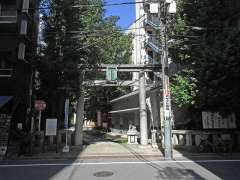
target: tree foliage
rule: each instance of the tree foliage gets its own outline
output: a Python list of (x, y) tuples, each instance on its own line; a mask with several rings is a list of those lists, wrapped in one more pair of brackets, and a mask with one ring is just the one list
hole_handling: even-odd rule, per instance
[[(86, 71), (86, 67), (90, 68), (102, 63), (108, 64), (129, 63), (131, 52), (131, 35), (125, 35), (123, 31), (116, 24), (118, 17), (104, 17), (104, 10), (102, 0), (43, 0), (41, 4), (43, 8), (41, 12), (42, 16), (42, 31), (41, 64), (40, 68), (42, 73), (42, 79), (44, 79), (43, 87), (46, 87), (43, 94), (46, 96), (52, 96), (61, 89), (71, 88), (70, 96), (77, 99), (82, 94), (93, 99), (93, 94), (98, 93), (99, 96), (107, 96), (119, 91), (119, 89), (113, 88), (109, 90), (102, 91), (98, 88), (88, 87), (83, 87), (81, 82), (97, 78), (101, 78), (94, 69), (90, 72)], [(104, 105), (108, 101), (104, 99)], [(96, 6), (91, 6), (93, 4)]]
[(188, 104), (195, 104), (194, 99), (197, 95), (197, 87), (196, 82), (197, 84), (197, 79), (193, 76), (195, 76), (192, 70), (185, 70), (178, 74), (173, 75), (172, 80), (173, 84), (174, 84), (171, 89), (172, 91), (173, 99), (176, 104), (181, 107), (182, 106)]
[[(174, 61), (183, 65), (183, 69), (187, 69), (193, 72), (190, 76), (195, 79), (194, 82), (188, 80), (189, 74), (183, 73), (174, 76), (173, 90), (179, 89), (179, 93), (174, 93), (174, 98), (179, 105), (193, 103), (194, 101), (194, 106), (202, 108), (207, 108), (212, 110), (233, 111), (237, 112), (240, 106), (240, 99), (238, 93), (240, 89), (240, 74), (239, 76), (240, 66), (239, 56), (240, 54), (240, 30), (238, 24), (239, 15), (237, 13), (240, 6), (239, 1), (235, 0), (228, 1), (226, 0), (214, 0), (210, 1), (206, 0), (198, 1), (188, 1), (178, 0), (178, 8), (179, 10), (175, 21), (176, 25), (173, 34), (176, 39), (176, 43), (170, 51), (170, 53)], [(185, 92), (190, 90), (194, 87), (196, 94), (194, 93), (187, 98)], [(182, 89), (183, 83), (186, 88)], [(177, 100), (182, 99), (182, 101)]]

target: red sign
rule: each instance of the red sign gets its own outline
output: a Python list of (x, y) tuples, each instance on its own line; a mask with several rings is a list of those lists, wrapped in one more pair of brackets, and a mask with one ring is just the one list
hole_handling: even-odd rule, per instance
[(45, 101), (41, 100), (36, 100), (35, 103), (35, 109), (38, 111), (42, 111), (46, 108), (46, 104)]
[(167, 90), (162, 91), (164, 92), (164, 96), (170, 96), (170, 92), (171, 91)]

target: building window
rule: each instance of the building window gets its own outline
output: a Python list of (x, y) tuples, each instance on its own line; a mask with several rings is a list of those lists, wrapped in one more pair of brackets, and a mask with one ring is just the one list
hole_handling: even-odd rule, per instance
[(148, 35), (152, 35), (152, 31), (148, 30), (147, 33)]
[(16, 16), (17, 14), (16, 6), (15, 2), (13, 3), (0, 3), (0, 16)]
[(148, 56), (150, 56), (153, 60), (153, 51), (149, 51), (147, 52)]
[(0, 52), (0, 69), (8, 69), (12, 68), (11, 53), (7, 52)]

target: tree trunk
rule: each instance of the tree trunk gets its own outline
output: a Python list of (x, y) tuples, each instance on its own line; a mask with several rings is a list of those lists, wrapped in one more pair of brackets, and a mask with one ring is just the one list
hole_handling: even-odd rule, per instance
[(84, 96), (83, 94), (78, 98), (77, 107), (76, 121), (75, 128), (75, 145), (82, 147), (83, 143), (83, 130), (84, 114)]

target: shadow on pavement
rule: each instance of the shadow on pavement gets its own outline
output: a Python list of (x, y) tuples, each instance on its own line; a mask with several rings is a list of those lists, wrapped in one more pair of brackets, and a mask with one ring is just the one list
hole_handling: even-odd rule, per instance
[[(140, 154), (135, 151), (129, 147), (125, 145), (121, 145), (123, 146), (131, 152), (137, 159), (141, 161), (146, 162), (147, 165), (153, 168), (157, 171), (158, 175), (156, 178), (159, 179), (190, 179), (202, 180), (206, 179), (204, 178), (193, 170), (191, 169), (186, 169), (186, 167), (178, 167), (167, 166), (165, 167), (161, 166), (158, 164), (151, 161), (150, 161)], [(157, 160), (159, 160), (158, 158)]]
[[(198, 154), (193, 154), (185, 152), (182, 152), (182, 159), (188, 160), (192, 160), (193, 162), (190, 166), (187, 162), (186, 164), (177, 161), (173, 163), (165, 162), (160, 164), (156, 162), (151, 161), (142, 154), (138, 152), (132, 147), (126, 144), (120, 136), (115, 136), (113, 137), (107, 136), (105, 132), (97, 131), (85, 131), (84, 138), (84, 143), (86, 147), (92, 144), (99, 142), (113, 142), (117, 143), (121, 146), (135, 158), (141, 162), (145, 162), (147, 166), (154, 169), (156, 179), (195, 179), (200, 180), (207, 179), (204, 173), (208, 173), (214, 175), (220, 179), (239, 179), (237, 175), (240, 175), (240, 163), (232, 162), (223, 162), (225, 163), (212, 162), (210, 163), (202, 161), (196, 161), (203, 159), (211, 159), (211, 157), (201, 156)], [(42, 158), (39, 155), (33, 162), (31, 159), (27, 160), (23, 158), (23, 159), (19, 161), (10, 160), (1, 161), (0, 164), (7, 165), (16, 164), (20, 165), (16, 167), (0, 167), (0, 180), (16, 180), (21, 179), (28, 180), (41, 180), (70, 179), (81, 166), (69, 166), (73, 163), (80, 163), (84, 161), (79, 159), (79, 157), (82, 153), (82, 149), (73, 147), (71, 150), (71, 156), (65, 153), (49, 154), (49, 157), (53, 157), (48, 159), (48, 153), (42, 154)], [(223, 159), (228, 156), (222, 157), (219, 153), (214, 159)], [(163, 157), (158, 157), (154, 156), (154, 161), (163, 160)], [(226, 171), (231, 172), (230, 175), (225, 173)], [(30, 165), (28, 166), (21, 166), (21, 164)], [(101, 149), (97, 150), (100, 154)], [(38, 166), (34, 166), (34, 164), (38, 164)], [(47, 166), (47, 164), (51, 164), (51, 166)], [(67, 172), (68, 176), (65, 178)], [(194, 169), (191, 165), (195, 167)]]
[(240, 179), (240, 170), (239, 172), (240, 166), (240, 154), (238, 153), (200, 153), (194, 152), (196, 153), (189, 153), (191, 152), (181, 150), (178, 155), (181, 155), (179, 156), (174, 156), (175, 160), (188, 160), (192, 161), (196, 164), (210, 172), (215, 175), (220, 179), (236, 180)]

